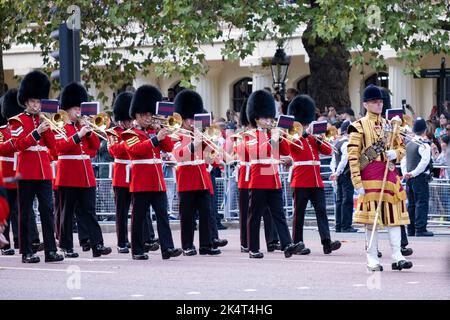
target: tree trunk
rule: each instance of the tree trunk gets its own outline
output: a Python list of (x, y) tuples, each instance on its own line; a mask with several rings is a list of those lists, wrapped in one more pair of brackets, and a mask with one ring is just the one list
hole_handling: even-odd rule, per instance
[(350, 58), (350, 53), (342, 44), (338, 39), (330, 43), (326, 43), (321, 39), (312, 39), (309, 37), (311, 28), (309, 24), (302, 37), (302, 42), (309, 57), (310, 77), (308, 81), (308, 90), (309, 94), (316, 102), (316, 106), (322, 111), (329, 106), (334, 106), (337, 112), (339, 112), (346, 108), (352, 107), (349, 96), (349, 81), (350, 65), (348, 61)]
[(4, 86), (5, 80), (4, 76), (3, 63), (3, 51), (2, 44), (0, 41), (0, 96), (2, 96), (5, 92), (4, 93), (5, 84)]

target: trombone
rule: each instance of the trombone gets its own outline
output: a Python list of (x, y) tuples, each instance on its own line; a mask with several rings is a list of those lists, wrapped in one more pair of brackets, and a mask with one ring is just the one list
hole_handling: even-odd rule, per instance
[(63, 128), (66, 123), (68, 123), (68, 116), (67, 112), (63, 110), (59, 110), (57, 113), (51, 114), (50, 118), (45, 115), (45, 114), (41, 113), (39, 114), (40, 118), (48, 123), (53, 130), (59, 134), (67, 141), (68, 139), (66, 134)]
[(106, 137), (104, 136), (106, 135), (105, 131), (110, 125), (110, 117), (105, 113), (103, 112), (91, 117), (85, 115), (79, 117), (78, 120), (83, 120), (87, 121), (87, 125), (89, 126), (93, 129), (92, 132), (98, 136), (100, 138), (106, 141), (108, 141)]
[[(282, 139), (299, 148), (303, 151), (304, 147), (303, 144), (300, 139), (302, 137), (303, 131), (303, 127), (300, 122), (294, 121), (292, 128), (288, 130), (284, 130), (281, 128), (277, 127), (277, 121), (278, 120), (274, 119), (269, 123), (269, 128), (272, 129), (276, 129), (280, 130), (281, 134), (280, 135), (280, 139)], [(301, 144), (299, 144), (294, 141), (297, 141)]]

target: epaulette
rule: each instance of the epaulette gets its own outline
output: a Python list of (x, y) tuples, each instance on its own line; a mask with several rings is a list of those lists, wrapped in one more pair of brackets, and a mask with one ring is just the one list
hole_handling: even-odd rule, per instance
[(139, 136), (138, 133), (137, 133), (133, 130), (131, 129), (129, 129), (125, 131), (121, 134), (123, 135), (126, 134), (136, 135), (134, 136)]
[(8, 121), (15, 120), (21, 123), (22, 124), (23, 124), (22, 119), (21, 121), (20, 116), (22, 113), (20, 114), (15, 116), (8, 119)]
[(360, 120), (357, 120), (349, 125), (348, 130), (348, 134), (352, 133), (353, 132), (361, 133), (363, 132), (363, 128), (361, 123)]
[(111, 128), (106, 130), (105, 131), (105, 132), (115, 136), (118, 137), (119, 137), (119, 134), (113, 129), (115, 128)]

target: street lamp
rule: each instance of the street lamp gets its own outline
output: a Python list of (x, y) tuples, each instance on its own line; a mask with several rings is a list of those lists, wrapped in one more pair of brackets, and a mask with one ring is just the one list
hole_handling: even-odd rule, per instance
[(281, 89), (280, 93), (282, 101), (284, 101), (285, 89), (285, 83), (290, 63), (290, 57), (285, 54), (284, 48), (278, 47), (274, 56), (271, 61), (271, 66), (270, 64), (272, 74), (273, 84), (273, 88), (276, 89), (277, 87)]

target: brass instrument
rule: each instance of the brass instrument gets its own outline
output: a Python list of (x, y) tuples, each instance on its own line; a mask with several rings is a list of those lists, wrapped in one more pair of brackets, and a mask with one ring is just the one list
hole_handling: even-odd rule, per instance
[(67, 136), (63, 128), (66, 123), (68, 123), (69, 119), (67, 112), (63, 110), (59, 110), (58, 112), (50, 115), (50, 117), (42, 113), (39, 114), (40, 118), (45, 121), (49, 123), (50, 127), (56, 132), (59, 134), (67, 141)]
[[(301, 137), (303, 133), (303, 127), (300, 122), (294, 121), (293, 125), (291, 129), (287, 130), (277, 127), (277, 120), (275, 119), (271, 119), (268, 125), (268, 129), (278, 129), (281, 133), (279, 138), (285, 140), (301, 149), (302, 151), (304, 148), (303, 144), (300, 140)], [(297, 141), (301, 144), (299, 144), (294, 141)]]
[(82, 116), (77, 119), (80, 120), (84, 120), (86, 121), (88, 126), (92, 128), (92, 132), (98, 136), (100, 138), (106, 141), (108, 141), (107, 139), (105, 130), (109, 128), (110, 124), (110, 117), (105, 113), (100, 113), (92, 117), (86, 116)]

